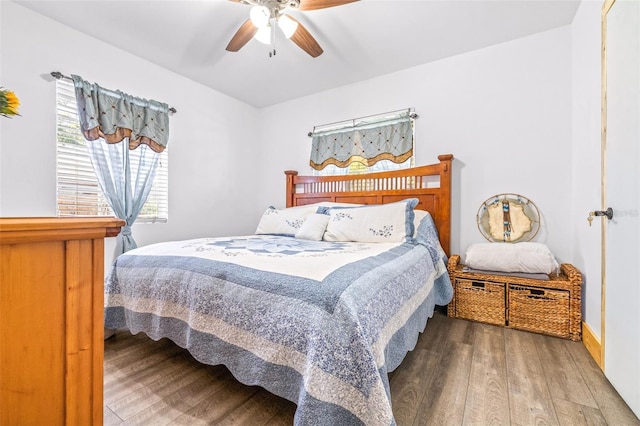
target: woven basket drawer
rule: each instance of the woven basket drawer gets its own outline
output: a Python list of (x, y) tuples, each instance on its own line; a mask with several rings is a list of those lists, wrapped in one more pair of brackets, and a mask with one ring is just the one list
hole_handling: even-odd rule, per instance
[(476, 281), (461, 279), (455, 279), (455, 301), (456, 317), (493, 324), (501, 325), (505, 325), (505, 285), (483, 281)]
[(510, 327), (562, 337), (569, 337), (570, 316), (569, 291), (529, 287), (510, 284), (508, 291), (508, 304), (509, 308), (508, 321)]

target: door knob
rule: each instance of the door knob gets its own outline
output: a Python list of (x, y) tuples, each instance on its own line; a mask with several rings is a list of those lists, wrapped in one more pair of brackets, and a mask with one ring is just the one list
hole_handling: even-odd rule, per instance
[(613, 217), (613, 209), (610, 207), (606, 209), (608, 210), (602, 211), (603, 210), (598, 210), (591, 212), (590, 211), (590, 216), (606, 216), (610, 221)]

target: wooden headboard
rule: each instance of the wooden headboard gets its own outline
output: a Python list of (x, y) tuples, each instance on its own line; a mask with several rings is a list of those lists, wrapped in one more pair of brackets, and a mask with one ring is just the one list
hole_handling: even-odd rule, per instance
[(408, 198), (417, 198), (419, 202), (416, 208), (430, 212), (436, 224), (442, 246), (446, 253), (450, 255), (451, 211), (451, 166), (453, 154), (438, 155), (439, 163), (400, 170), (345, 176), (298, 176), (298, 171), (286, 171), (286, 207), (298, 206), (325, 201), (364, 204), (381, 204), (393, 202)]

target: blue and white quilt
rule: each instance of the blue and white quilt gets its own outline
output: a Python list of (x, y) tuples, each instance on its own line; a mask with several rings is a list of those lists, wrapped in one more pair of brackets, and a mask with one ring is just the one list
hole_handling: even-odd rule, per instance
[(156, 244), (129, 251), (117, 259), (106, 281), (105, 320), (107, 328), (127, 328), (133, 333), (144, 332), (155, 340), (166, 337), (188, 350), (199, 361), (210, 365), (225, 364), (241, 383), (260, 386), (297, 404), (295, 425), (395, 425), (389, 394), (388, 373), (398, 366), (408, 351), (413, 349), (435, 306), (448, 304), (452, 296), (452, 288), (446, 270), (446, 260), (431, 224), (422, 223), (416, 239), (403, 243), (369, 243), (310, 241), (281, 236), (261, 235), (202, 239)]

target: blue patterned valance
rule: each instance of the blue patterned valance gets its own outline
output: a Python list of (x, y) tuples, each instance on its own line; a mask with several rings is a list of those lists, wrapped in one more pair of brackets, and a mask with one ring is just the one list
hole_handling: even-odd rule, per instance
[(374, 123), (362, 123), (347, 128), (335, 129), (312, 133), (312, 146), (310, 164), (313, 169), (321, 170), (330, 164), (340, 167), (348, 167), (353, 159), (357, 157), (366, 160), (366, 165), (371, 166), (382, 160), (389, 160), (395, 163), (401, 163), (413, 156), (413, 123), (411, 117), (406, 113), (388, 120), (378, 121)]
[(72, 75), (75, 89), (81, 128), (85, 138), (90, 141), (102, 138), (108, 143), (118, 143), (129, 137), (129, 149), (135, 149), (141, 144), (146, 144), (156, 152), (162, 152), (167, 146), (169, 135), (169, 126), (168, 105), (157, 101), (134, 97), (117, 90), (109, 90), (101, 87), (97, 84), (88, 82), (76, 75)]

